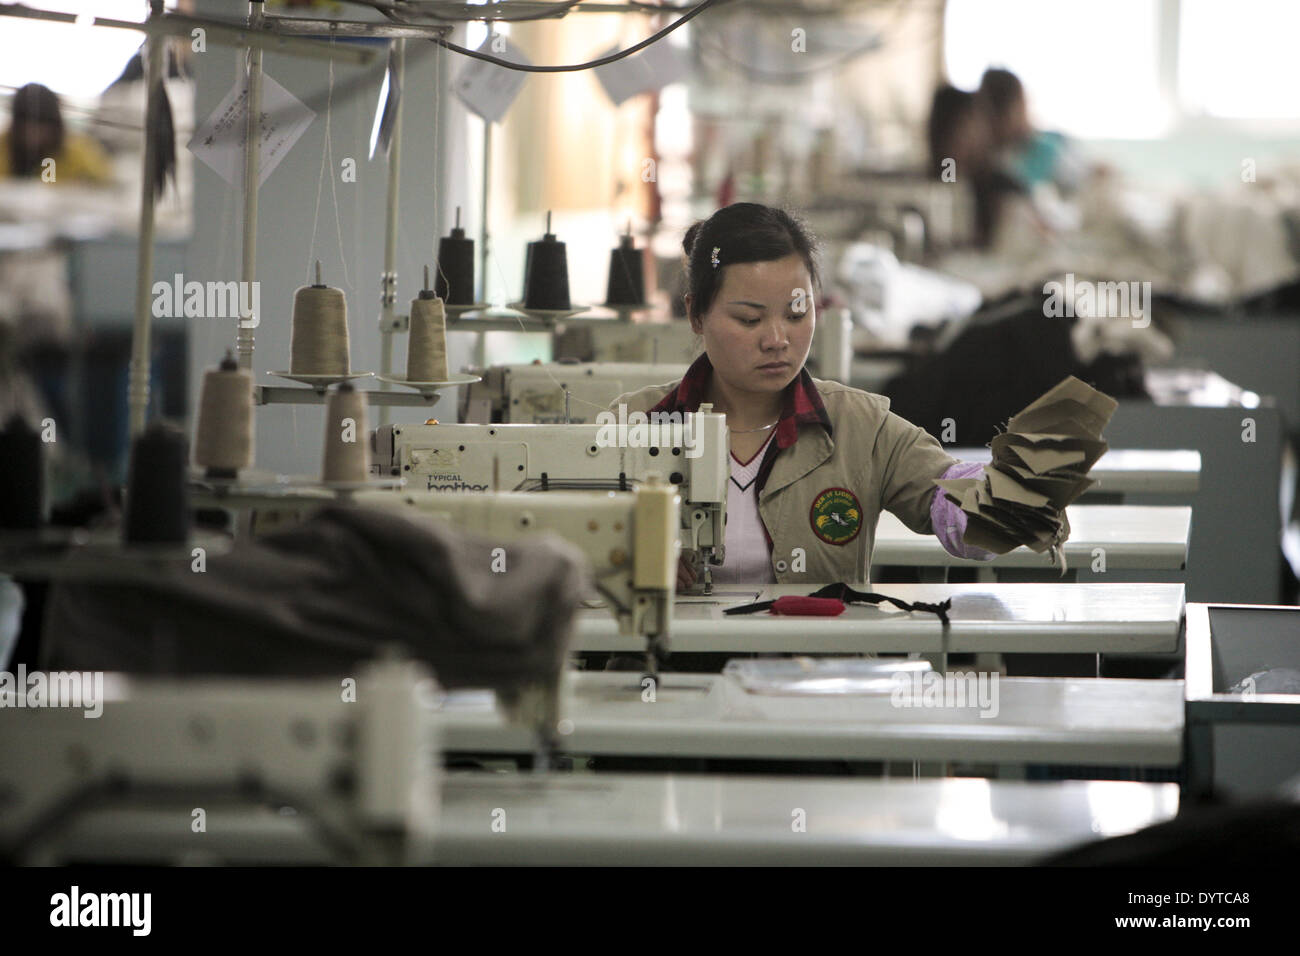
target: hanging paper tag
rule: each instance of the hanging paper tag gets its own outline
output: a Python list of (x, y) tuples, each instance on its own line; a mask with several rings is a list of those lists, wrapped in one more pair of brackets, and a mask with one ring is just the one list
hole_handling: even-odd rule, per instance
[[(659, 89), (680, 79), (688, 72), (689, 64), (685, 51), (667, 42), (660, 41), (646, 48), (637, 54), (597, 67), (594, 71), (612, 102), (617, 105), (634, 95)], [(599, 54), (597, 58), (617, 52), (619, 48), (614, 47)]]
[[(247, 105), (247, 77), (238, 81), (218, 106), (198, 128), (186, 147), (196, 156), (234, 187), (242, 189)], [(259, 188), (305, 131), (317, 114), (268, 75), (262, 74), (262, 101), (258, 126), (259, 162)]]
[[(488, 122), (499, 122), (518, 94), (526, 77), (525, 73), (477, 59), (470, 59), (458, 75), (452, 87), (465, 106)], [(492, 35), (477, 50), (513, 63), (530, 64), (528, 58), (504, 36)]]

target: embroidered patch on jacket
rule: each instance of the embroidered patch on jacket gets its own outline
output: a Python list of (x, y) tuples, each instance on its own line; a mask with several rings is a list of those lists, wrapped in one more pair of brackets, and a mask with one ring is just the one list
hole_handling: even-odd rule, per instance
[(810, 523), (813, 531), (821, 539), (831, 544), (842, 545), (854, 540), (861, 529), (862, 513), (859, 501), (851, 491), (843, 488), (828, 488), (816, 496), (810, 509)]

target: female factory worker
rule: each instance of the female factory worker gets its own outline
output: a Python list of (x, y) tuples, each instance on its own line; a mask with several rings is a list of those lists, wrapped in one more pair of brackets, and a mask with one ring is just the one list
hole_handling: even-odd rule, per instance
[[(725, 563), (712, 574), (717, 583), (866, 583), (879, 513), (888, 509), (917, 533), (936, 533), (948, 551), (962, 557), (989, 558), (988, 552), (964, 546), (965, 515), (937, 491), (932, 479), (975, 476), (982, 465), (957, 463), (929, 434), (889, 412), (888, 399), (834, 382), (813, 379), (804, 367), (815, 329), (817, 276), (814, 243), (802, 225), (783, 211), (757, 204), (738, 202), (689, 229), (684, 242), (688, 264), (687, 312), (694, 331), (702, 336), (705, 350), (678, 383), (654, 386), (620, 396), (610, 408), (625, 404), (627, 412), (693, 412), (705, 401), (726, 414), (730, 437), (732, 481), (728, 488)], [(696, 572), (684, 563), (679, 567), (678, 586), (694, 584)]]
[(112, 181), (112, 165), (103, 149), (90, 137), (65, 129), (60, 100), (54, 92), (40, 84), (30, 83), (15, 91), (11, 103), (11, 126), (0, 137), (0, 178), (42, 178), (50, 171), (54, 183), (83, 182), (102, 185)]

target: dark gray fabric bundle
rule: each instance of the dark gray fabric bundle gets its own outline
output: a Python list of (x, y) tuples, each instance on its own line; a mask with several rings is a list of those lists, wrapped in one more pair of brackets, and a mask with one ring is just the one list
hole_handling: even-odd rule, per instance
[[(190, 675), (348, 676), (386, 644), (395, 643), (431, 665), (443, 687), (489, 687), (503, 692), (555, 681), (563, 668), (573, 615), (586, 592), (587, 575), (581, 554), (559, 538), (538, 536), (507, 540), (466, 533), (433, 519), (359, 507), (330, 506), (296, 527), (240, 544), (227, 554), (209, 558), (203, 573), (182, 562), (161, 568), (145, 583), (129, 586), (62, 583), (52, 591), (43, 642), (43, 665), (50, 669)], [(505, 572), (492, 571), (495, 548), (505, 549)]]

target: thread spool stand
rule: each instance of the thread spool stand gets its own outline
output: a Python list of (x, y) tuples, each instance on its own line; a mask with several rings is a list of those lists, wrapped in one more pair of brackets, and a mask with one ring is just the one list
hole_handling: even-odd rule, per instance
[[(299, 382), (308, 387), (302, 388), (278, 386), (254, 386), (253, 399), (255, 405), (282, 404), (326, 404), (328, 389), (334, 385), (374, 376), (374, 372), (356, 372), (321, 374), (294, 373), (291, 369), (266, 373), (273, 376)], [(465, 380), (445, 383), (424, 383), (430, 386), (419, 390), (416, 394), (391, 392), (383, 389), (364, 392), (370, 406), (417, 406), (430, 407), (438, 401), (438, 390), (478, 381), (477, 377), (465, 376)], [(395, 328), (386, 330), (385, 334), (390, 336), (392, 331), (405, 331), (409, 326), (409, 316), (392, 317)], [(321, 278), (321, 265), (317, 259), (315, 288), (325, 288)], [(385, 383), (393, 381), (390, 375), (378, 375), (378, 380)]]
[[(378, 381), (415, 390), (424, 398), (437, 401), (437, 391), (467, 385), (481, 380), (480, 376), (462, 373), (448, 373), (445, 379), (431, 380), (414, 380), (390, 374), (382, 374), (377, 377)], [(430, 267), (424, 266), (424, 285), (420, 295), (421, 300), (437, 298), (430, 286)], [(415, 337), (412, 333), (408, 316), (407, 328), (408, 336), (408, 348), (416, 347)], [(444, 340), (447, 329), (446, 306), (443, 302), (444, 316)]]
[(205, 559), (228, 551), (231, 543), (225, 535), (196, 532), (192, 524), (193, 508), (189, 493), (188, 469), (189, 445), (179, 428), (156, 421), (133, 439), (123, 519), (119, 528), (90, 530), (78, 529), (62, 539), (43, 538), (16, 542), (16, 547), (0, 549), (0, 572), (29, 580), (53, 579), (105, 582), (138, 583), (157, 579), (160, 568), (193, 562), (201, 551)]

